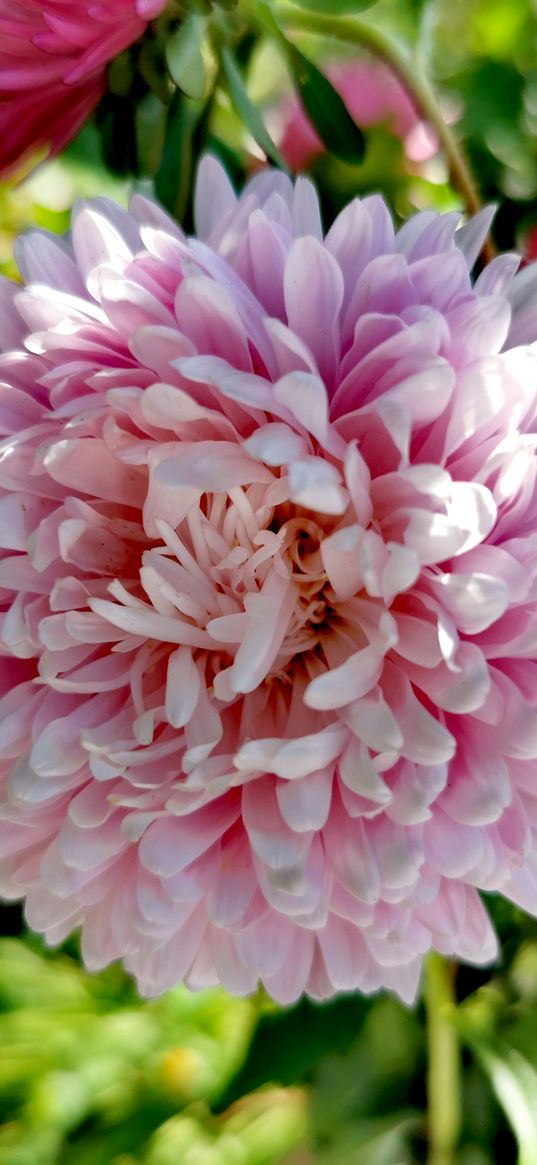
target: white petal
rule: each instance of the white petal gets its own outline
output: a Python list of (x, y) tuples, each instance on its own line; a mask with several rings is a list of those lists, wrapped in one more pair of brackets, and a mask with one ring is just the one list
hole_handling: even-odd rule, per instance
[(344, 458), (344, 477), (358, 521), (364, 528), (368, 526), (372, 515), (372, 504), (370, 494), (370, 473), (367, 465), (356, 444), (353, 440), (348, 446)]
[(383, 658), (376, 649), (370, 646), (353, 654), (341, 665), (317, 676), (309, 684), (303, 699), (308, 706), (318, 710), (332, 710), (343, 706), (366, 695), (379, 680), (383, 666)]
[(384, 685), (389, 687), (391, 699), (397, 710), (398, 723), (405, 740), (400, 752), (404, 757), (419, 764), (429, 764), (436, 765), (451, 759), (455, 753), (456, 743), (450, 732), (427, 710), (414, 693), (411, 683), (398, 669), (392, 668), (389, 675), (389, 684), (387, 685), (388, 675), (384, 679)]
[(454, 619), (458, 628), (466, 634), (476, 634), (485, 629), (501, 617), (507, 608), (509, 601), (509, 593), (507, 585), (502, 579), (479, 573), (467, 574), (452, 573), (433, 576), (428, 580), (429, 584), (444, 606)]
[(243, 693), (255, 690), (267, 674), (279, 650), (287, 632), (289, 620), (295, 604), (295, 595), (293, 585), (288, 577), (272, 567), (266, 578), (260, 593), (246, 595), (245, 606), (248, 617), (248, 625), (235, 657), (230, 678), (231, 685), (235, 691)]
[(168, 662), (166, 686), (166, 716), (169, 723), (176, 728), (182, 727), (190, 720), (198, 700), (200, 688), (200, 678), (198, 670), (194, 663), (191, 650), (186, 646), (182, 646), (171, 654)]
[(330, 807), (332, 787), (332, 774), (330, 770), (325, 769), (300, 779), (285, 782), (281, 781), (276, 786), (277, 800), (282, 816), (291, 829), (298, 832), (306, 832), (310, 830), (320, 830), (325, 824)]
[(328, 394), (321, 378), (308, 372), (294, 371), (284, 376), (274, 385), (274, 393), (277, 400), (287, 408), (301, 425), (318, 440), (321, 445), (336, 456), (343, 456), (345, 452), (345, 442), (330, 426), (328, 420)]
[(287, 779), (300, 778), (324, 768), (338, 756), (348, 739), (348, 732), (344, 727), (331, 727), (320, 732), (290, 740), (276, 738), (254, 739), (244, 744), (234, 758), (234, 763), (239, 772), (253, 772), (260, 771), (274, 774)]
[(347, 788), (365, 798), (380, 805), (389, 803), (392, 795), (388, 787), (379, 774), (373, 762), (368, 749), (356, 739), (352, 739), (339, 762), (338, 767), (340, 776)]
[(379, 690), (375, 695), (365, 697), (353, 704), (349, 704), (342, 717), (357, 737), (376, 752), (397, 754), (401, 749), (403, 742), (403, 737), (396, 719), (391, 709), (383, 698), (382, 694)]
[(86, 278), (94, 268), (106, 264), (119, 271), (124, 270), (125, 264), (132, 260), (133, 253), (119, 232), (113, 225), (110, 220), (90, 205), (82, 203), (74, 212), (72, 226), (72, 239), (78, 266)]
[(291, 500), (297, 504), (322, 513), (338, 515), (345, 512), (348, 502), (348, 494), (341, 484), (341, 475), (333, 465), (319, 457), (304, 457), (289, 464), (289, 483)]
[(180, 488), (197, 489), (201, 492), (216, 491), (227, 491), (237, 486), (254, 482), (272, 482), (272, 476), (268, 470), (258, 463), (245, 456), (240, 447), (230, 442), (216, 441), (204, 441), (178, 449), (176, 456), (168, 457), (155, 467), (153, 474), (156, 481), (169, 487)]
[(343, 600), (349, 598), (359, 590), (362, 580), (362, 571), (360, 562), (359, 549), (363, 534), (362, 530), (358, 525), (354, 524), (350, 526), (345, 526), (324, 538), (321, 543), (321, 556), (324, 568), (331, 584), (339, 599)]
[(248, 439), (243, 442), (243, 447), (252, 458), (262, 461), (271, 466), (278, 466), (285, 465), (307, 453), (307, 447), (305, 439), (286, 424), (273, 422), (259, 427)]

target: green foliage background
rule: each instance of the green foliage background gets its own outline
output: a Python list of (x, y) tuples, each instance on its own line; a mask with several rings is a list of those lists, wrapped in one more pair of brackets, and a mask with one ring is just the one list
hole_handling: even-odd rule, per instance
[[(117, 966), (90, 976), (80, 967), (75, 940), (58, 953), (45, 950), (34, 935), (0, 941), (0, 1165), (277, 1165), (414, 1165), (427, 1159), (426, 1030), (423, 1004), (408, 1009), (387, 993), (371, 998), (345, 995), (320, 1006), (306, 1000), (289, 1009), (279, 1009), (261, 993), (249, 999), (233, 999), (218, 989), (193, 994), (179, 986), (157, 1000), (140, 1001), (130, 981)], [(457, 976), (457, 1005), (448, 1016), (460, 1036), (462, 1129), (455, 1165), (486, 1165), (490, 1162), (534, 1164), (537, 1160), (537, 925), (505, 904), (492, 902), (504, 952), (500, 966), (484, 972), (460, 967)]]
[[(264, 995), (237, 1001), (216, 990), (193, 995), (178, 987), (157, 1001), (141, 1001), (119, 967), (91, 976), (81, 969), (75, 940), (54, 954), (25, 932), (20, 914), (13, 908), (3, 911), (5, 937), (0, 950), (0, 1165), (323, 1165), (414, 1165), (427, 1159), (427, 1035), (423, 1003), (409, 1010), (390, 996), (340, 998), (321, 1007), (305, 1001), (288, 1010), (277, 1009)], [(156, 194), (190, 226), (193, 174), (202, 149), (217, 150), (239, 184), (260, 162), (255, 140), (272, 152), (271, 129), (282, 96), (292, 88), (299, 51), (316, 66), (354, 55), (307, 33), (292, 38), (292, 51), (245, 22), (216, 61), (214, 41), (206, 41), (209, 7), (200, 1), (165, 49), (167, 81), (155, 45), (136, 50), (145, 82), (136, 82), (132, 55), (114, 63), (110, 72), (110, 92), (95, 120), (60, 158), (42, 167), (21, 186), (0, 188), (0, 268), (16, 278), (10, 254), (13, 235), (31, 225), (62, 231), (68, 226), (68, 209), (75, 198), (105, 192), (125, 203), (133, 184)], [(526, 247), (537, 222), (537, 11), (530, 0), (379, 0), (363, 17), (407, 47), (418, 67), (427, 70), (464, 146), (483, 199), (499, 202), (495, 239), (500, 248)], [(489, 970), (458, 969), (454, 1004), (445, 1015), (460, 1038), (462, 1129), (454, 1165), (537, 1165), (537, 923), (497, 899), (488, 901), (501, 938), (502, 962)], [(312, 166), (328, 224), (340, 205), (359, 192), (381, 189), (400, 218), (417, 208), (463, 208), (441, 153), (419, 167), (409, 166), (401, 144), (384, 124), (348, 140), (356, 153), (336, 141)], [(359, 11), (366, 4), (300, 0), (300, 10)], [(301, 66), (303, 84), (315, 90), (316, 70)]]

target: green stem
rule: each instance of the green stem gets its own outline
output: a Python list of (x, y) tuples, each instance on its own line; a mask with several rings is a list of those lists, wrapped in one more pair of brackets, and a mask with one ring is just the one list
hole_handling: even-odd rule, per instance
[(460, 1057), (457, 1030), (450, 1017), (455, 1007), (454, 984), (454, 966), (434, 952), (430, 952), (426, 963), (424, 992), (427, 1021), (428, 1067), (427, 1078), (429, 1147), (428, 1165), (453, 1165), (454, 1155), (460, 1132)]
[[(336, 17), (326, 14), (308, 12), (284, 3), (275, 5), (273, 13), (279, 25), (363, 47), (385, 62), (400, 81), (420, 118), (433, 128), (448, 166), (452, 183), (461, 196), (466, 212), (474, 215), (481, 207), (480, 198), (467, 162), (456, 138), (444, 119), (433, 91), (418, 64), (411, 54), (382, 31), (354, 17)], [(238, 10), (251, 20), (255, 19), (263, 5), (251, 0), (239, 0)], [(494, 255), (492, 244), (487, 242), (484, 248), (484, 260), (489, 261)]]

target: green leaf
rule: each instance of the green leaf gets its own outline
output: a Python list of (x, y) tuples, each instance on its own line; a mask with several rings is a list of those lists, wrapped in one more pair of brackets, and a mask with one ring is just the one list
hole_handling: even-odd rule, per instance
[(191, 186), (193, 167), (193, 137), (200, 114), (198, 103), (194, 103), (178, 90), (172, 101), (168, 111), (164, 144), (160, 165), (155, 177), (155, 192), (166, 209), (181, 221), (188, 202)]
[(358, 1162), (363, 1165), (410, 1165), (417, 1160), (411, 1153), (410, 1142), (423, 1131), (423, 1114), (418, 1110), (407, 1108), (383, 1116), (349, 1121), (340, 1125), (336, 1124), (330, 1131), (330, 1135), (320, 1142), (315, 1159), (316, 1165), (353, 1165)]
[(136, 108), (135, 117), (137, 150), (141, 171), (146, 175), (154, 175), (159, 167), (165, 142), (167, 111), (156, 95), (150, 91)]
[(304, 108), (319, 137), (328, 151), (344, 162), (354, 163), (362, 161), (365, 150), (364, 136), (350, 115), (344, 102), (326, 76), (292, 43), (285, 37), (267, 4), (261, 2), (257, 8), (259, 19), (268, 33), (276, 42), (284, 55)]
[(377, 0), (292, 0), (293, 3), (302, 8), (305, 8), (311, 11), (327, 13), (334, 16), (354, 14), (361, 12), (371, 7), (379, 1)]
[(206, 19), (202, 14), (191, 13), (181, 24), (168, 40), (165, 49), (166, 62), (171, 76), (176, 85), (188, 96), (195, 99), (201, 98), (204, 94), (206, 81), (205, 66), (201, 47), (206, 28)]
[(165, 55), (165, 41), (161, 36), (153, 38), (144, 38), (141, 43), (137, 59), (137, 71), (143, 79), (151, 92), (156, 95), (163, 104), (167, 106), (171, 101), (175, 91), (175, 87), (166, 64)]
[(476, 1053), (488, 1076), (495, 1093), (504, 1110), (514, 1132), (519, 1145), (519, 1165), (534, 1165), (537, 1160), (537, 1072), (524, 1056), (514, 1048), (504, 1047), (493, 1047), (479, 1041), (472, 1041)]
[(286, 55), (288, 64), (305, 110), (317, 133), (327, 150), (345, 162), (355, 163), (362, 160), (365, 150), (365, 142), (363, 134), (351, 117), (344, 102), (331, 83), (312, 62), (293, 45), (286, 41)]
[(111, 61), (107, 71), (107, 86), (109, 90), (117, 96), (124, 97), (130, 93), (132, 87), (134, 75), (133, 61), (129, 52), (124, 52)]
[(285, 169), (285, 164), (266, 128), (260, 113), (249, 97), (242, 77), (228, 48), (223, 45), (220, 57), (231, 100), (235, 109), (243, 124), (266, 155), (279, 166)]
[(518, 1142), (519, 1148), (518, 1165), (534, 1165), (537, 1160), (537, 1071), (534, 1063), (535, 1045), (535, 1030), (531, 1010), (527, 1008), (519, 1014), (509, 1006), (505, 985), (499, 977), (469, 996), (456, 1010), (453, 1017), (463, 1042), (469, 1047), (483, 1070), (497, 1099), (502, 1107)]

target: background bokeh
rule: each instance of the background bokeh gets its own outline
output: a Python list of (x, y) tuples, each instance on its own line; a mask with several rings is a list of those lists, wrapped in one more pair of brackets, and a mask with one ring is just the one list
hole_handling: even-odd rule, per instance
[[(128, 979), (118, 967), (90, 976), (81, 968), (74, 940), (60, 952), (46, 952), (34, 936), (0, 940), (0, 1162), (4, 1165), (345, 1165), (408, 1165), (427, 1160), (426, 1029), (423, 1004), (409, 1009), (387, 994), (368, 999), (350, 995), (319, 1006), (305, 1000), (290, 1009), (280, 1009), (261, 994), (241, 1001), (216, 990), (191, 993), (179, 986), (156, 1001), (140, 1001)], [(503, 947), (502, 963), (489, 972), (461, 967), (456, 974), (457, 1007), (450, 1016), (460, 1035), (462, 1131), (456, 1165), (533, 1164), (537, 1161), (537, 925), (511, 908), (491, 902)]]
[[(157, 1001), (141, 1001), (119, 967), (91, 976), (81, 969), (76, 940), (54, 953), (25, 931), (21, 910), (12, 906), (2, 912), (4, 935), (0, 951), (0, 1165), (320, 1165), (412, 1165), (427, 1159), (427, 1033), (424, 1004), (408, 1010), (391, 996), (343, 997), (322, 1006), (305, 1001), (280, 1010), (263, 995), (237, 1001), (216, 990), (192, 994), (178, 987)], [(494, 238), (499, 249), (519, 249), (527, 259), (537, 257), (537, 8), (530, 0), (381, 0), (365, 17), (404, 45), (433, 79), (441, 110), (465, 148), (481, 197), (498, 204)], [(237, 182), (264, 163), (248, 113), (239, 118), (232, 85), (215, 85), (208, 100), (176, 91), (173, 116), (148, 84), (133, 90), (131, 58), (112, 65), (109, 91), (94, 120), (62, 156), (40, 167), (22, 184), (0, 187), (0, 270), (16, 279), (11, 252), (13, 237), (30, 225), (56, 231), (68, 229), (68, 210), (76, 198), (105, 193), (125, 203), (133, 185), (156, 194), (190, 226), (194, 167), (203, 148), (218, 152)], [(502, 961), (488, 971), (453, 967), (456, 1004), (448, 1013), (460, 1042), (462, 1129), (456, 1165), (537, 1165), (537, 922), (492, 897), (488, 903), (501, 939)], [(357, 193), (380, 189), (400, 219), (416, 208), (463, 209), (442, 154), (417, 131), (412, 142), (385, 111), (378, 119), (361, 117), (366, 151), (359, 163), (323, 147), (304, 160), (319, 188), (327, 225), (340, 206)], [(285, 152), (286, 133), (298, 134), (300, 116), (286, 67), (274, 44), (247, 30), (234, 48), (248, 99), (260, 110), (273, 141)], [(355, 54), (305, 34), (295, 42), (335, 80), (357, 60)], [(214, 74), (215, 64), (209, 53), (203, 67)]]

